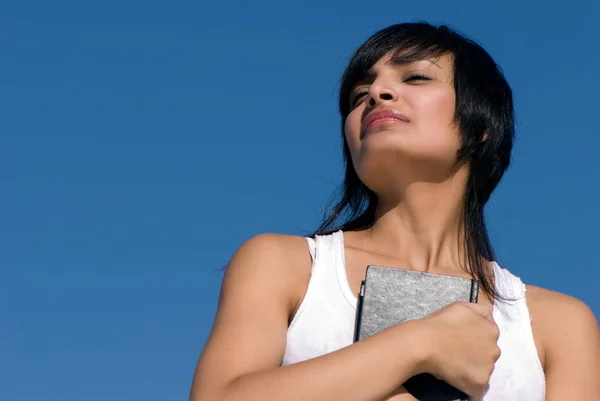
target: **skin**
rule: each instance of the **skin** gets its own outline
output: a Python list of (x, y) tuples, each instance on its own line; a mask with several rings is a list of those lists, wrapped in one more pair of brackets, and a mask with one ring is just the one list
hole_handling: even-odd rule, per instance
[[(463, 390), (474, 399), (480, 397), (499, 355), (497, 347), (498, 330), (490, 316), (492, 299), (481, 293), (479, 305), (455, 304), (425, 319), (401, 324), (336, 352), (286, 367), (280, 367), (285, 349), (286, 330), (304, 296), (310, 277), (311, 262), (304, 238), (265, 233), (251, 239), (236, 252), (225, 276), (215, 324), (197, 366), (190, 396), (191, 401), (234, 400), (414, 400), (400, 385), (415, 373), (430, 372)], [(392, 65), (385, 56), (373, 67), (369, 78), (357, 85), (351, 95), (353, 108), (346, 121), (345, 133), (355, 168), (361, 180), (378, 195), (379, 201), (375, 222), (369, 229), (344, 233), (346, 268), (350, 287), (357, 294), (368, 264), (378, 264), (451, 275), (470, 277), (461, 266), (464, 250), (457, 246), (463, 237), (460, 227), (462, 200), (468, 176), (468, 165), (456, 163), (456, 153), (460, 146), (458, 127), (453, 123), (455, 99), (452, 77), (452, 59), (448, 57), (420, 61), (406, 65)], [(536, 348), (546, 376), (546, 401), (571, 399), (600, 400), (600, 334), (597, 321), (588, 307), (574, 297), (527, 285), (527, 298)], [(363, 119), (371, 110), (382, 108), (392, 109), (402, 113), (409, 121), (389, 121), (366, 128)]]

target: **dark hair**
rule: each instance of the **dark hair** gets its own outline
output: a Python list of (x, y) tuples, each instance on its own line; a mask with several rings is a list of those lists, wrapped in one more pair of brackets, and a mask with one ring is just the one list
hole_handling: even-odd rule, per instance
[(349, 94), (353, 87), (380, 58), (391, 53), (393, 63), (402, 64), (448, 54), (453, 57), (454, 75), (453, 80), (456, 99), (455, 120), (459, 128), (462, 144), (457, 156), (459, 161), (469, 161), (470, 167), (464, 202), (463, 226), (465, 233), (466, 265), (469, 272), (478, 279), (483, 290), (495, 298), (503, 298), (494, 290), (493, 279), (484, 261), (493, 261), (495, 257), (486, 228), (484, 216), (484, 207), (509, 165), (514, 135), (514, 125), (512, 92), (500, 69), (491, 57), (481, 46), (446, 26), (434, 26), (427, 23), (404, 23), (388, 27), (376, 33), (355, 51), (342, 77), (339, 94), (339, 109), (341, 116), (342, 137), (345, 166), (345, 178), (340, 190), (340, 199), (325, 215), (322, 223), (313, 235), (323, 235), (339, 230), (354, 230), (368, 227), (374, 223), (378, 196), (361, 182), (353, 166), (348, 145), (345, 140), (344, 123), (350, 111)]

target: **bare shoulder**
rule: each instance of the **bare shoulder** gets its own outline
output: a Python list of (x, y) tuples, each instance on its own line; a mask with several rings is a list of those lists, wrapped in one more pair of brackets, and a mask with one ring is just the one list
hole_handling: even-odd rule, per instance
[(593, 328), (598, 329), (598, 324), (593, 312), (584, 302), (577, 298), (566, 294), (535, 286), (527, 285), (527, 301), (533, 318), (537, 318), (541, 320), (550, 319), (557, 323), (563, 322), (570, 325), (576, 323), (586, 325), (591, 325)]
[(269, 233), (254, 236), (243, 243), (234, 254), (227, 268), (228, 271), (232, 270), (247, 269), (253, 270), (258, 269), (273, 269), (285, 272), (287, 269), (299, 266), (305, 266), (307, 261), (310, 259), (306, 238), (299, 236)]
[(550, 401), (570, 399), (600, 399), (600, 383), (597, 378), (600, 371), (600, 332), (597, 319), (588, 305), (576, 298), (565, 294), (534, 286), (527, 286), (527, 301), (532, 319), (532, 328), (537, 345), (541, 345), (543, 350), (541, 355), (546, 379), (546, 400)]
[(600, 332), (597, 319), (590, 307), (578, 298), (562, 293), (539, 287), (527, 285), (527, 301), (531, 316), (534, 334), (539, 342), (543, 347), (544, 365), (551, 365), (556, 356), (570, 349), (573, 344), (585, 344), (589, 351), (593, 352), (597, 351), (600, 344)]
[(310, 275), (311, 259), (306, 239), (300, 236), (269, 233), (254, 236), (243, 243), (234, 254), (229, 263), (223, 281), (223, 291), (237, 289), (241, 286), (247, 287), (249, 285), (260, 287), (262, 291), (266, 289), (272, 289), (280, 293), (286, 294), (289, 302), (294, 305), (298, 297), (303, 295), (303, 288), (307, 285)]

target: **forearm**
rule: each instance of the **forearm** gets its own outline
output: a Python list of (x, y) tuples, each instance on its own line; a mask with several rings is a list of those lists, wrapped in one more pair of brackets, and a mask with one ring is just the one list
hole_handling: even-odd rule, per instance
[[(248, 374), (238, 378), (229, 384), (217, 398), (202, 397), (202, 401), (265, 401), (269, 400), (304, 401), (379, 401), (393, 392), (409, 378), (420, 372), (420, 363), (423, 358), (422, 346), (418, 332), (420, 323), (416, 322), (407, 322), (366, 339), (338, 351), (310, 360), (287, 366)], [(200, 401), (200, 398), (192, 397), (192, 401)]]

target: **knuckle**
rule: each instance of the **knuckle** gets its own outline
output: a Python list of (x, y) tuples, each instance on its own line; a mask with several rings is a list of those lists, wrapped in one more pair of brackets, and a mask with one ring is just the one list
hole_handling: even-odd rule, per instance
[(496, 341), (498, 341), (500, 337), (500, 331), (497, 329), (495, 329), (493, 333), (493, 339)]
[(488, 384), (491, 377), (494, 371), (495, 367), (495, 360), (494, 362), (489, 364), (486, 368), (482, 370), (483, 375), (481, 379), (482, 379), (481, 384), (484, 386)]
[(485, 393), (488, 386), (488, 381), (485, 381), (485, 383), (478, 383), (471, 388), (471, 390), (470, 394), (468, 394), (472, 397), (469, 399), (477, 400), (481, 400)]
[(494, 352), (495, 350), (494, 355), (496, 358), (497, 359), (501, 356), (502, 352), (502, 351), (499, 346), (496, 345), (494, 350)]
[(483, 375), (479, 375), (476, 380), (474, 384), (475, 384), (476, 390), (477, 393), (480, 394), (485, 386), (488, 380), (486, 379), (488, 378)]
[(488, 327), (490, 327), (490, 336), (497, 340), (500, 336), (500, 330), (496, 323), (490, 322), (492, 324)]

